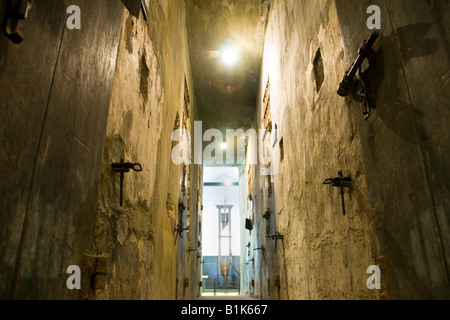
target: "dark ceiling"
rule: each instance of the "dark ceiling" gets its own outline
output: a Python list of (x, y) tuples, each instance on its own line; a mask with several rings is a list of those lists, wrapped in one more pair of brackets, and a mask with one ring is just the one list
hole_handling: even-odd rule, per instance
[[(269, 8), (269, 0), (186, 0), (188, 35), (191, 61), (197, 104), (198, 120), (203, 121), (203, 131), (213, 127), (222, 130), (229, 129), (250, 128), (255, 114), (255, 108), (259, 83), (265, 27)], [(241, 58), (237, 64), (232, 67), (224, 65), (219, 56), (219, 48), (225, 41), (231, 41), (239, 46), (242, 52)]]

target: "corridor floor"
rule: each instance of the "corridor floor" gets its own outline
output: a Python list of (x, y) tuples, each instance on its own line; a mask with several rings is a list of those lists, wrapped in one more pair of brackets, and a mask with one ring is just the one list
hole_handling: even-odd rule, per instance
[(196, 300), (215, 300), (219, 301), (224, 300), (257, 300), (253, 298), (248, 296), (243, 295), (231, 294), (219, 294), (215, 295), (211, 294), (205, 294), (207, 295), (203, 295)]

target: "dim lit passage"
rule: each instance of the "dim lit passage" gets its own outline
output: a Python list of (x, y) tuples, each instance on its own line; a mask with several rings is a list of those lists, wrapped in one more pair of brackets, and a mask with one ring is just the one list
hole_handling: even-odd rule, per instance
[[(266, 317), (283, 312), (275, 301), (329, 300), (450, 300), (450, 152), (449, 27), (449, 1), (265, 0), (1, 0), (0, 11), (0, 300), (112, 300), (181, 301), (163, 312), (173, 312), (175, 318)], [(300, 318), (305, 314), (301, 308), (294, 314)], [(165, 304), (156, 302), (154, 312)]]

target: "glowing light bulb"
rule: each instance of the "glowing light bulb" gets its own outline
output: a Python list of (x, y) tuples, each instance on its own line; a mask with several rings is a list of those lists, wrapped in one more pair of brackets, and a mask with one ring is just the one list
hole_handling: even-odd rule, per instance
[(238, 47), (232, 43), (228, 42), (228, 43), (223, 44), (221, 48), (220, 49), (220, 57), (221, 59), (226, 65), (231, 66), (237, 63), (240, 57), (240, 51)]
[(236, 51), (232, 49), (226, 49), (222, 54), (222, 60), (228, 65), (232, 65), (236, 63), (238, 59), (238, 55)]

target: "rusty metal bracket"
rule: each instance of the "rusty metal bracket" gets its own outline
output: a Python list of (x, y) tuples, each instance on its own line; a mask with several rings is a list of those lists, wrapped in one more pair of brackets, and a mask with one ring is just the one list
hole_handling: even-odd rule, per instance
[[(358, 52), (358, 56), (350, 68), (345, 74), (338, 87), (337, 92), (339, 96), (344, 97), (357, 94), (358, 99), (357, 101), (361, 104), (364, 120), (369, 120), (371, 108), (374, 108), (374, 99), (370, 95), (369, 84), (367, 79), (365, 76), (365, 71), (376, 63), (377, 57), (377, 52), (379, 48), (381, 36), (380, 32), (374, 31), (367, 40), (366, 39)], [(363, 64), (367, 61), (369, 66), (363, 72)]]
[(140, 172), (143, 170), (142, 165), (138, 163), (135, 163), (123, 162), (123, 160), (119, 163), (112, 163), (111, 166), (112, 171), (116, 173), (120, 173), (120, 205), (122, 208), (123, 204), (123, 186), (124, 174), (131, 171), (132, 170), (136, 172)]
[(284, 239), (284, 237), (281, 233), (277, 231), (274, 235), (266, 235), (266, 239), (276, 240), (275, 245), (274, 252), (276, 252), (277, 248), (277, 244), (279, 240), (283, 241)]
[(3, 30), (5, 34), (13, 43), (18, 44), (22, 42), (24, 38), (17, 30), (20, 21), (27, 19), (28, 13), (31, 8), (31, 0), (8, 0), (8, 6), (5, 19), (3, 26)]
[(358, 95), (360, 99), (359, 103), (360, 101), (363, 117), (364, 115), (364, 120), (368, 120), (370, 116), (371, 108), (372, 110), (373, 106), (372, 98), (369, 93), (370, 92), (368, 83), (366, 80), (364, 75), (360, 74), (359, 78), (360, 82), (360, 90), (358, 91)]
[(193, 248), (195, 249), (190, 249), (186, 250), (188, 254), (188, 259), (187, 259), (189, 262), (191, 252), (196, 252), (197, 250), (197, 248)]
[(324, 185), (332, 185), (333, 187), (340, 188), (341, 198), (343, 213), (344, 217), (346, 214), (345, 204), (344, 193), (344, 189), (345, 187), (349, 187), (352, 183), (352, 179), (349, 177), (345, 177), (344, 178), (342, 170), (338, 172), (338, 177), (325, 179), (323, 182)]
[(183, 227), (183, 224), (181, 216), (182, 216), (181, 213), (183, 213), (186, 208), (186, 207), (184, 203), (181, 199), (179, 199), (178, 206), (179, 218), (179, 222), (175, 230), (174, 230), (176, 234), (175, 233), (175, 238), (174, 245), (176, 245), (178, 237), (183, 238), (183, 236), (182, 232), (184, 231), (188, 231), (189, 229), (189, 227)]
[(266, 250), (263, 245), (262, 247), (261, 245), (261, 248), (256, 248), (252, 250), (255, 251), (262, 251), (264, 261), (266, 258), (265, 254)]
[(266, 238), (274, 240), (283, 240), (284, 238), (285, 237), (278, 232), (276, 232), (275, 235), (267, 236), (266, 237)]
[(178, 224), (175, 230), (174, 230), (176, 234), (175, 237), (175, 241), (174, 245), (176, 245), (176, 244), (178, 237), (183, 238), (182, 232), (184, 231), (188, 231), (189, 229), (189, 227), (183, 228), (183, 224), (179, 223), (181, 224)]

